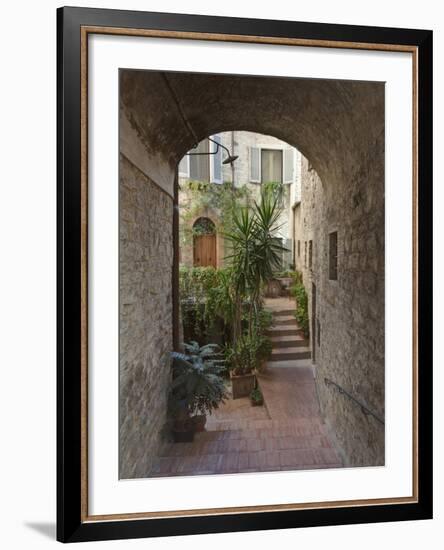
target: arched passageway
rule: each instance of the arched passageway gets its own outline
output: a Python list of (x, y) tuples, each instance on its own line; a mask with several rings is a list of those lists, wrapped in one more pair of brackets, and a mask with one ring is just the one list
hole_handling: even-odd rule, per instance
[[(130, 222), (143, 204), (143, 228), (132, 239), (121, 263), (121, 305), (131, 324), (121, 334), (121, 464), (132, 463), (131, 471), (121, 469), (121, 477), (146, 476), (159, 443), (166, 412), (165, 388), (168, 383), (167, 357), (174, 344), (177, 319), (176, 275), (177, 251), (174, 246), (177, 230), (177, 165), (184, 154), (203, 138), (227, 130), (247, 130), (274, 136), (296, 147), (309, 161), (304, 166), (314, 213), (310, 218), (311, 239), (299, 246), (306, 258), (311, 246), (312, 262), (300, 260), (309, 278), (315, 285), (319, 341), (316, 349), (317, 385), (322, 411), (336, 434), (350, 465), (382, 464), (384, 459), (384, 433), (348, 401), (339, 399), (323, 381), (326, 377), (359, 394), (366, 405), (384, 415), (384, 83), (265, 77), (150, 72), (125, 70), (120, 72), (120, 152), (121, 202)], [(134, 293), (130, 278), (141, 262), (141, 254), (147, 266), (138, 283), (141, 300), (130, 301)], [(299, 222), (307, 225), (307, 212), (300, 210)], [(337, 265), (337, 277), (330, 277), (333, 259)], [(140, 391), (129, 393), (137, 380)], [(332, 241), (337, 247), (332, 255)]]

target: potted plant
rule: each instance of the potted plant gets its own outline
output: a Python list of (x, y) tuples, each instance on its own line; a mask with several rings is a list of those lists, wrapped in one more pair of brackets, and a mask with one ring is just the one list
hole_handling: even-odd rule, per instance
[(172, 352), (173, 362), (173, 376), (170, 401), (172, 405), (171, 411), (174, 420), (173, 425), (173, 434), (176, 441), (188, 437), (192, 439), (195, 431), (203, 431), (206, 420), (206, 415), (212, 413), (226, 397), (226, 390), (222, 374), (225, 368), (219, 358), (219, 347), (213, 343), (200, 347), (197, 342), (192, 341), (183, 345), (185, 353)]
[(245, 333), (237, 342), (235, 346), (227, 346), (225, 355), (227, 363), (229, 367), (233, 399), (249, 396), (256, 383), (257, 351), (257, 340)]
[(174, 441), (178, 443), (187, 442), (192, 442), (194, 439), (194, 434), (195, 432), (193, 423), (191, 419), (186, 399), (180, 399), (177, 393), (172, 392), (169, 401), (169, 409), (171, 429)]
[(261, 390), (257, 387), (251, 391), (250, 395), (250, 399), (252, 406), (262, 406), (264, 402), (263, 397)]
[(262, 334), (258, 336), (257, 362), (257, 371), (262, 372), (265, 368), (272, 351), (272, 344), (271, 339)]

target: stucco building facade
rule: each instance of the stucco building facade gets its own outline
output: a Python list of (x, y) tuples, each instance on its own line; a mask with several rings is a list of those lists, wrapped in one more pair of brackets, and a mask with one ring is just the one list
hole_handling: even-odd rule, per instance
[[(225, 146), (237, 159), (231, 164), (222, 164), (226, 154), (220, 147), (216, 155), (217, 144), (204, 140), (197, 149), (192, 149), (179, 163), (179, 192), (180, 228), (181, 237), (180, 246), (180, 261), (182, 265), (213, 265), (219, 267), (223, 266), (226, 248), (222, 234), (221, 209), (204, 201), (200, 207), (199, 195), (211, 192), (210, 186), (216, 186), (231, 183), (236, 190), (243, 188), (250, 201), (259, 200), (262, 185), (269, 183), (282, 183), (282, 213), (278, 222), (279, 228), (277, 234), (286, 250), (282, 255), (282, 271), (294, 267), (294, 242), (293, 238), (294, 216), (292, 206), (300, 200), (301, 180), (301, 153), (294, 147), (275, 137), (246, 131), (231, 131), (214, 135), (210, 137)], [(200, 248), (200, 230), (193, 231), (202, 219), (209, 220), (214, 224), (215, 256), (206, 254), (202, 263), (202, 253), (195, 248)], [(208, 154), (193, 155), (195, 152)]]

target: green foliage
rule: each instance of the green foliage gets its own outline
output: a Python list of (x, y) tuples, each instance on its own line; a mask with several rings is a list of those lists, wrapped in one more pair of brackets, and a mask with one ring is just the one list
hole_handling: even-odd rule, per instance
[(255, 321), (257, 325), (257, 328), (262, 332), (264, 332), (272, 325), (273, 321), (273, 315), (271, 311), (261, 308), (257, 314)]
[(173, 362), (173, 377), (170, 396), (170, 412), (175, 418), (184, 411), (187, 416), (194, 414), (211, 414), (227, 396), (224, 381), (222, 375), (225, 369), (218, 345), (211, 344), (201, 347), (197, 342), (193, 341), (184, 345), (185, 353), (172, 352)]
[(262, 190), (260, 201), (249, 203), (248, 196), (244, 195), (242, 200), (235, 200), (240, 191), (229, 184), (217, 186), (198, 183), (197, 187), (193, 184), (189, 189), (201, 193), (200, 202), (196, 208), (201, 213), (204, 199), (205, 205), (215, 207), (215, 199), (223, 213), (224, 233), (230, 254), (226, 257), (229, 267), (222, 269), (208, 267), (180, 268), (179, 280), (182, 314), (185, 327), (193, 326), (195, 337), (203, 337), (203, 331), (209, 332), (216, 322), (222, 321), (224, 329), (225, 355), (228, 366), (237, 374), (248, 373), (259, 367), (271, 353), (271, 341), (264, 335), (272, 320), (272, 314), (263, 310), (261, 294), (263, 287), (280, 265), (281, 254), (284, 249), (276, 237), (281, 212), (277, 190), (269, 185)]
[[(263, 336), (264, 328), (259, 326), (259, 313), (262, 309), (261, 302), (261, 291), (264, 284), (272, 277), (273, 273), (280, 264), (280, 254), (284, 249), (275, 237), (276, 233), (279, 228), (278, 222), (281, 212), (278, 206), (278, 200), (272, 193), (264, 189), (261, 195), (260, 203), (255, 202), (251, 208), (240, 207), (233, 213), (233, 231), (225, 235), (231, 246), (231, 254), (226, 258), (230, 261), (231, 269), (231, 281), (233, 289), (233, 305), (234, 309), (232, 345), (229, 350), (229, 363), (236, 374), (251, 372), (257, 365), (258, 359), (265, 356), (270, 346)], [(245, 314), (245, 304), (247, 304), (247, 335), (243, 331), (242, 318)]]
[(303, 331), (305, 336), (308, 337), (309, 335), (309, 327), (308, 304), (308, 299), (306, 291), (304, 286), (302, 282), (302, 277), (301, 273), (296, 271), (294, 274), (293, 279), (294, 281), (291, 290), (296, 300), (296, 311), (295, 316), (298, 323)]
[(258, 340), (248, 334), (244, 334), (231, 345), (225, 346), (224, 352), (226, 364), (230, 371), (235, 375), (239, 375), (248, 374), (254, 371), (257, 365), (258, 348), (259, 344)]
[(252, 390), (250, 394), (250, 399), (254, 404), (258, 404), (262, 405), (263, 403), (263, 395), (260, 389), (258, 388), (256, 388)]
[(189, 181), (185, 184), (186, 204), (181, 206), (180, 211), (180, 236), (182, 246), (190, 245), (194, 234), (201, 234), (200, 229), (190, 227), (193, 220), (207, 209), (215, 211), (218, 216), (218, 231), (224, 232), (231, 231), (232, 227), (233, 211), (240, 205), (247, 206), (251, 201), (251, 192), (247, 186), (234, 187), (231, 182), (225, 182), (219, 186), (208, 182)]
[(231, 293), (231, 269), (217, 269), (213, 267), (186, 267), (182, 266), (179, 271), (179, 286), (183, 324), (196, 337), (203, 338), (211, 333), (218, 321), (223, 322), (223, 327), (230, 325), (233, 314), (233, 303)]
[(274, 275), (275, 278), (292, 278), (294, 279), (295, 272), (292, 270), (285, 270), (283, 271), (275, 272)]
[(217, 318), (222, 319), (225, 326), (230, 326), (234, 315), (234, 307), (232, 287), (232, 271), (229, 267), (224, 269), (218, 269), (218, 275), (217, 284), (208, 289), (207, 299), (205, 305), (205, 317), (206, 321), (210, 326)]
[(216, 230), (214, 223), (207, 218), (203, 217), (198, 219), (196, 223), (193, 225), (192, 232), (194, 236), (207, 235), (211, 235), (215, 234)]
[(271, 340), (260, 331), (255, 329), (249, 332), (246, 332), (232, 344), (227, 344), (224, 349), (225, 362), (228, 369), (235, 375), (247, 374), (260, 369), (262, 364), (271, 354), (272, 344)]
[(233, 231), (224, 235), (231, 245), (231, 254), (227, 257), (232, 267), (236, 292), (241, 295), (255, 298), (259, 296), (261, 285), (273, 275), (273, 271), (280, 265), (280, 253), (285, 249), (276, 238), (276, 234), (280, 227), (277, 223), (281, 213), (276, 200), (270, 193), (263, 191), (260, 203), (254, 202), (253, 208), (238, 207), (233, 214)]
[(221, 274), (221, 270), (215, 268), (210, 266), (206, 267), (187, 267), (181, 266), (179, 269), (179, 284), (180, 298), (184, 301), (190, 300), (195, 301), (204, 301), (210, 289), (218, 286)]
[(284, 200), (287, 193), (287, 189), (290, 187), (285, 185), (281, 182), (267, 182), (262, 184), (262, 192), (268, 194), (271, 198), (275, 199), (279, 207), (282, 208), (284, 205)]

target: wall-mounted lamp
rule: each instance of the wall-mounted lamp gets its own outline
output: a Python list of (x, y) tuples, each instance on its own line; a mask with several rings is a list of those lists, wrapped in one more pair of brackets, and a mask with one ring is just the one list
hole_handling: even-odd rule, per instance
[[(214, 151), (195, 153), (187, 153), (187, 156), (202, 155), (214, 155), (218, 153), (220, 147), (226, 151), (227, 155), (227, 156), (222, 162), (222, 164), (231, 164), (239, 157), (236, 155), (231, 155), (230, 152), (227, 147), (226, 147), (220, 143), (209, 137), (208, 136), (208, 140), (213, 143), (216, 144), (216, 148)], [(197, 148), (198, 144), (195, 144), (193, 148)]]

